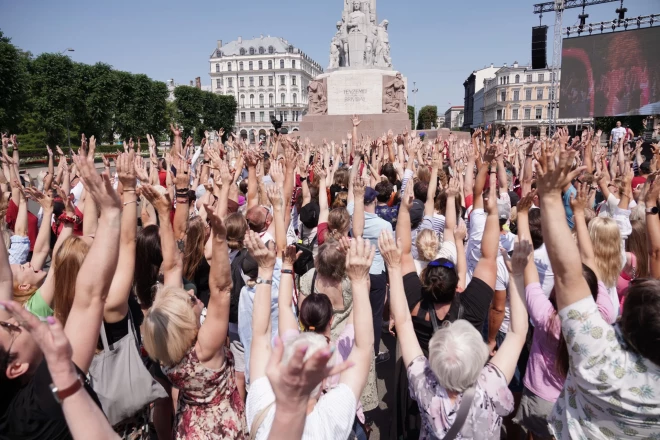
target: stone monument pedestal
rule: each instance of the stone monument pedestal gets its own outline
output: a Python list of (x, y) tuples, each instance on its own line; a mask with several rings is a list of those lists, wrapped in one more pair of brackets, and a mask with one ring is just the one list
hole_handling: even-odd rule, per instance
[[(334, 141), (339, 144), (342, 139), (347, 139), (347, 133), (352, 133), (352, 117), (345, 115), (307, 115), (301, 121), (299, 131), (291, 133), (294, 135), (299, 135), (303, 139), (308, 137), (316, 145), (320, 145), (324, 138), (329, 142)], [(364, 135), (375, 139), (380, 137), (390, 129), (397, 133), (402, 133), (406, 128), (410, 131), (411, 123), (407, 113), (394, 113), (390, 114), (368, 115), (359, 115), (361, 122), (358, 128), (358, 136)]]

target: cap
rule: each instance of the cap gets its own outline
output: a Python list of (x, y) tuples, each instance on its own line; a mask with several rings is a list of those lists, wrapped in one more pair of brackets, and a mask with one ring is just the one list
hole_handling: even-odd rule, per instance
[(374, 188), (370, 187), (366, 187), (364, 197), (364, 202), (365, 204), (369, 204), (373, 202), (377, 197), (378, 193)]
[(304, 226), (311, 229), (318, 226), (318, 222), (320, 214), (320, 206), (314, 202), (310, 202), (302, 207), (299, 212), (300, 220)]
[(424, 217), (424, 204), (421, 200), (415, 199), (409, 211), (410, 215), (411, 227), (412, 229), (416, 229), (422, 221)]
[(511, 215), (511, 206), (510, 202), (504, 201), (498, 198), (497, 200), (498, 216), (499, 219), (509, 219)]

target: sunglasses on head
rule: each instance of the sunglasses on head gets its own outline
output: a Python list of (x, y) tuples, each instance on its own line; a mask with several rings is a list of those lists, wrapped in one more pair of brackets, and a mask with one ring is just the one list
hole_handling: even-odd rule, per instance
[(430, 267), (442, 267), (450, 269), (455, 269), (455, 265), (450, 261), (445, 261), (435, 260), (428, 263), (429, 268)]
[(4, 321), (0, 321), (0, 327), (2, 327), (6, 329), (12, 336), (16, 333), (21, 333), (22, 331), (21, 327), (17, 325)]

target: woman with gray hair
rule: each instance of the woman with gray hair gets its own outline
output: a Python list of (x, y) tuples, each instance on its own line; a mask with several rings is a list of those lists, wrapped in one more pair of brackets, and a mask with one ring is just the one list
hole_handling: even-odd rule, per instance
[[(480, 333), (470, 322), (460, 319), (444, 325), (434, 333), (429, 343), (429, 357), (425, 357), (415, 332), (405, 297), (401, 267), (402, 254), (401, 247), (389, 233), (382, 233), (379, 239), (379, 246), (387, 267), (390, 282), (391, 308), (408, 377), (410, 394), (418, 403), (422, 419), (421, 439), (441, 438), (446, 439), (499, 439), (502, 418), (514, 410), (514, 400), (507, 386), (514, 374), (518, 358), (525, 341), (528, 328), (528, 317), (521, 294), (524, 290), (523, 272), (526, 266), (533, 263), (530, 258), (533, 248), (527, 240), (515, 245), (512, 268), (514, 283), (510, 283), (510, 298), (511, 324), (505, 340), (491, 361), (487, 363), (489, 350)], [(488, 221), (497, 221), (497, 209), (489, 210)]]

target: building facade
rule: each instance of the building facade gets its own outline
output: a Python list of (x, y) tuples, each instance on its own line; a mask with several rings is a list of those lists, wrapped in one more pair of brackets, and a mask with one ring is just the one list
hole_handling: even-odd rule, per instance
[[(484, 120), (482, 125), (492, 124), (497, 128), (504, 128), (512, 135), (519, 130), (523, 130), (523, 136), (547, 134), (549, 125), (549, 115), (552, 108), (557, 109), (559, 94), (558, 89), (555, 96), (551, 96), (551, 77), (552, 73), (550, 69), (542, 69), (532, 70), (530, 66), (521, 66), (515, 63), (510, 67), (504, 66), (498, 70), (493, 78), (485, 80), (484, 91)], [(579, 126), (592, 123), (593, 119), (558, 119), (556, 124), (561, 125)]]
[(270, 120), (274, 117), (282, 122), (282, 131), (297, 131), (304, 111), (307, 109), (307, 86), (312, 79), (323, 72), (320, 65), (303, 52), (282, 38), (262, 35), (258, 38), (244, 40), (240, 37), (236, 40), (226, 44), (219, 40), (209, 60), (210, 66), (211, 88), (214, 93), (234, 96), (238, 104), (235, 128), (235, 132), (251, 142), (265, 138), (272, 126)]
[(477, 105), (476, 101), (477, 95), (483, 89), (485, 80), (492, 78), (501, 67), (495, 67), (492, 63), (490, 66), (482, 69), (473, 71), (463, 84), (465, 93), (464, 96), (464, 118), (463, 129), (469, 129), (479, 125), (479, 123), (475, 123), (475, 119), (479, 118), (483, 119), (483, 94), (481, 95), (482, 101), (481, 106)]
[(445, 112), (443, 128), (453, 129), (457, 128), (459, 129), (463, 126), (464, 122), (464, 106), (452, 106)]

